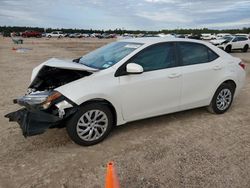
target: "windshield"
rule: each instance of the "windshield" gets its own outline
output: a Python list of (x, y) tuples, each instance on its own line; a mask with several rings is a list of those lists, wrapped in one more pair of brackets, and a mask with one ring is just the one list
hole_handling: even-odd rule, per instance
[(141, 43), (121, 42), (113, 42), (89, 53), (80, 58), (79, 63), (83, 64), (90, 67), (98, 69), (104, 69), (108, 68), (112, 66), (118, 62), (126, 56), (135, 50), (142, 45)]
[(230, 36), (224, 36), (223, 39), (224, 39), (228, 42), (232, 40), (234, 38)]

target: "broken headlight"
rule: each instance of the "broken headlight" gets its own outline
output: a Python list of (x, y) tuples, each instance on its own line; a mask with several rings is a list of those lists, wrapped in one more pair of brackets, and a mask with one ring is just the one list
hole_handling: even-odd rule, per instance
[(47, 91), (43, 92), (37, 92), (31, 93), (22, 97), (18, 99), (14, 100), (14, 103), (20, 103), (18, 104), (26, 106), (27, 104), (32, 106), (37, 105), (43, 109), (48, 109), (53, 101), (57, 99), (62, 96), (61, 93), (60, 93), (56, 91), (51, 92)]

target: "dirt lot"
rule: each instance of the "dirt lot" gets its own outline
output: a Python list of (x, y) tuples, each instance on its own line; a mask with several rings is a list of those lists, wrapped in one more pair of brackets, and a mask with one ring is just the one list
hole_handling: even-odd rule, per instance
[[(9, 123), (3, 116), (7, 113), (19, 108), (12, 104), (12, 99), (25, 93), (30, 77), (32, 68), (51, 57), (66, 58), (75, 58), (89, 51), (110, 41), (94, 39), (53, 39), (49, 40), (43, 39), (26, 39), (23, 46), (34, 49), (26, 53), (18, 53), (12, 50), (14, 46), (9, 38), (0, 38), (0, 90), (1, 94), (0, 107), (0, 187), (51, 187), (55, 188), (71, 187), (98, 188), (104, 187), (105, 168), (107, 162), (111, 160), (115, 162), (122, 187), (132, 188), (147, 187), (250, 187), (250, 77), (247, 77), (247, 82), (242, 92), (234, 102), (231, 109), (225, 115), (212, 115), (203, 108), (177, 113), (131, 123), (116, 128), (106, 140), (100, 144), (90, 147), (81, 147), (71, 142), (64, 129), (49, 130), (45, 134), (25, 139), (16, 123)], [(232, 55), (240, 57), (250, 64), (250, 52), (246, 53), (232, 53)]]

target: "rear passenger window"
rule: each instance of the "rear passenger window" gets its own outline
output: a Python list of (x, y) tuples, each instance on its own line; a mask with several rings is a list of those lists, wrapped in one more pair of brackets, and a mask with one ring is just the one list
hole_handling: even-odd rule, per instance
[(217, 54), (212, 51), (213, 50), (208, 49), (208, 57), (209, 55), (208, 59), (209, 57), (209, 62), (212, 61), (213, 61), (219, 57)]
[(218, 55), (204, 45), (195, 43), (187, 42), (181, 42), (177, 45), (179, 46), (179, 50), (181, 57), (180, 56), (182, 65), (191, 65), (205, 63), (215, 60), (217, 57), (218, 59)]
[(244, 41), (249, 40), (245, 37), (239, 37), (238, 41), (239, 40), (240, 41)]

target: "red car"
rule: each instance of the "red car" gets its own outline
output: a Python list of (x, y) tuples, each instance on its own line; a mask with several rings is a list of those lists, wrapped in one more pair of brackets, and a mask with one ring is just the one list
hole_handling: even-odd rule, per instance
[(42, 37), (42, 33), (35, 31), (26, 31), (22, 33), (21, 36), (24, 37)]

